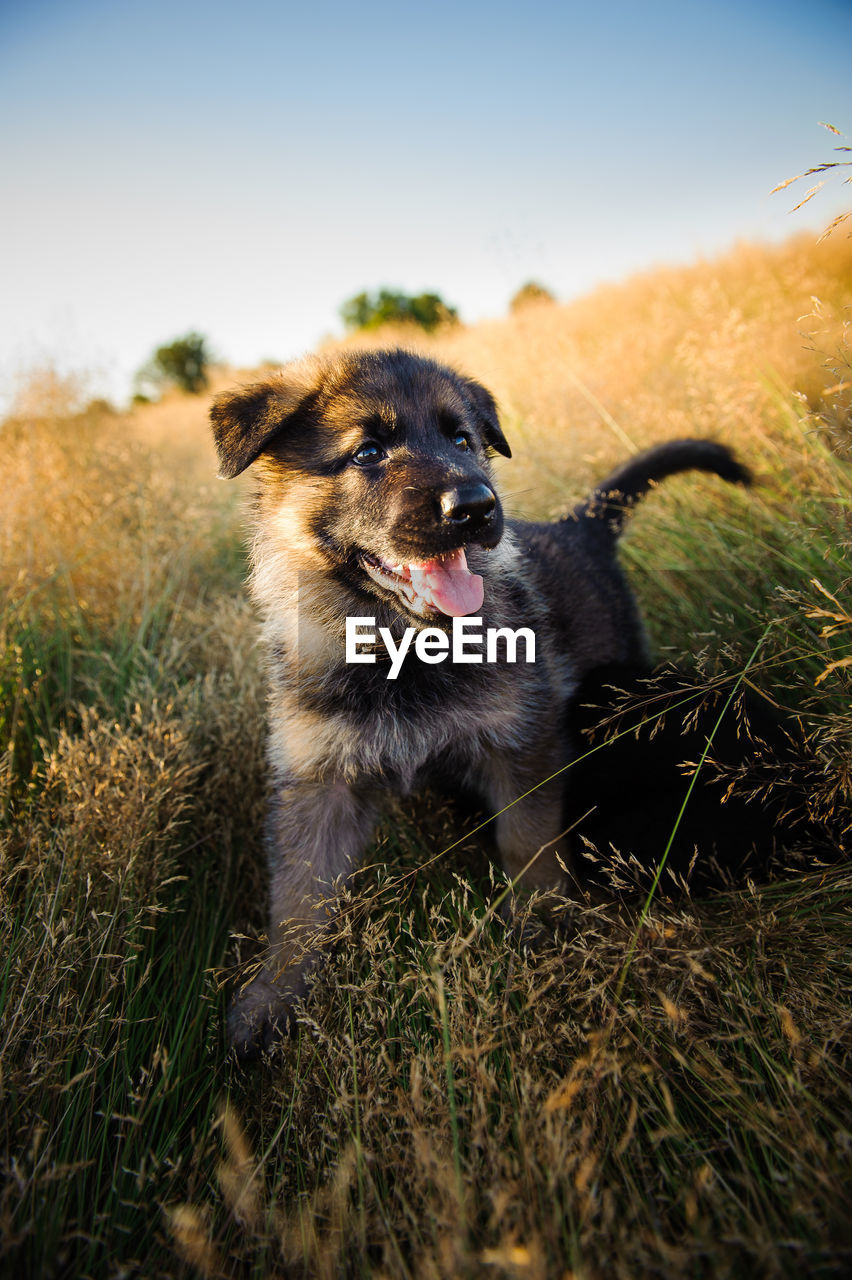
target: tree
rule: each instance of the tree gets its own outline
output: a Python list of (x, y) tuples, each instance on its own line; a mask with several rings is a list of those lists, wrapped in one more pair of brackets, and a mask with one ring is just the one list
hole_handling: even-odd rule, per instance
[(514, 313), (530, 305), (545, 302), (552, 303), (556, 301), (555, 297), (551, 291), (536, 281), (529, 281), (519, 288), (510, 301), (510, 311)]
[(455, 308), (449, 306), (436, 293), (424, 293), (417, 295), (407, 295), (399, 291), (383, 288), (373, 293), (362, 292), (343, 303), (340, 311), (345, 327), (350, 330), (374, 330), (385, 324), (413, 324), (427, 331), (432, 331), (442, 324), (458, 322), (458, 314)]
[(207, 369), (212, 361), (206, 338), (194, 331), (157, 349), (136, 376), (137, 387), (151, 386), (159, 390), (168, 385), (176, 386), (189, 393), (196, 394), (205, 389), (208, 383)]

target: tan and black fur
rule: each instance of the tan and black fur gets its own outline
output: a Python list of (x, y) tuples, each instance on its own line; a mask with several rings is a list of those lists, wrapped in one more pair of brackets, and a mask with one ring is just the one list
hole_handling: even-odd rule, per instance
[[(644, 663), (647, 644), (639, 613), (614, 555), (624, 512), (658, 479), (694, 468), (744, 483), (749, 476), (724, 447), (709, 441), (672, 441), (638, 456), (607, 478), (589, 500), (559, 522), (540, 524), (504, 519), (489, 460), (494, 451), (510, 456), (493, 399), (481, 385), (429, 360), (398, 350), (309, 358), (261, 382), (220, 395), (210, 412), (223, 476), (232, 478), (254, 463), (259, 483), (255, 504), (251, 588), (261, 614), (269, 683), (269, 762), (272, 790), (267, 836), (270, 887), (270, 944), (265, 969), (236, 998), (230, 1014), (231, 1041), (242, 1055), (253, 1053), (288, 1023), (293, 1003), (302, 994), (331, 884), (353, 870), (369, 840), (384, 793), (412, 791), (438, 763), (498, 812), (535, 786), (536, 790), (496, 820), (496, 842), (507, 874), (517, 876), (537, 853), (523, 880), (528, 887), (559, 888), (573, 853), (562, 832), (562, 780), (539, 785), (570, 759), (564, 712), (584, 676), (603, 664)], [(345, 617), (370, 615), (397, 634), (407, 627), (449, 627), (450, 618), (408, 602), (391, 569), (459, 554), (483, 580), (482, 627), (531, 627), (538, 639), (535, 664), (427, 665), (409, 657), (396, 680), (387, 680), (388, 659), (381, 651), (375, 665), (347, 665), (344, 660)]]

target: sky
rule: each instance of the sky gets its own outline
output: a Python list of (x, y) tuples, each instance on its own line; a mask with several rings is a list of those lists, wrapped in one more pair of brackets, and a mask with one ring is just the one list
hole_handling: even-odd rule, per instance
[(204, 333), (220, 358), (241, 367), (293, 358), (342, 328), (338, 308), (348, 296), (382, 286), (439, 292), (469, 322), (503, 315), (518, 286), (535, 278), (565, 301), (640, 270), (713, 256), (741, 240), (770, 241), (825, 224), (852, 201), (837, 175), (802, 211), (790, 213), (806, 184), (770, 196), (776, 183), (836, 154), (823, 120), (852, 135), (852, 0), (583, 0), (434, 0), (416, 5), (403, 0), (243, 0), (0, 0), (0, 402), (6, 403), (27, 371), (44, 365), (87, 374), (91, 391), (120, 403), (130, 394), (133, 374), (156, 347), (193, 329)]

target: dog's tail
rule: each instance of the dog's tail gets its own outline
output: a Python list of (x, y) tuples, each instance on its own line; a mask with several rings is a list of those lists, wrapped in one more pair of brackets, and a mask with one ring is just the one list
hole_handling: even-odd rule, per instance
[(712, 473), (731, 483), (749, 485), (752, 479), (750, 471), (737, 460), (727, 447), (708, 439), (682, 439), (660, 444), (637, 455), (616, 469), (581, 503), (565, 519), (593, 520), (614, 539), (621, 533), (625, 517), (641, 498), (657, 483), (674, 474), (694, 470)]

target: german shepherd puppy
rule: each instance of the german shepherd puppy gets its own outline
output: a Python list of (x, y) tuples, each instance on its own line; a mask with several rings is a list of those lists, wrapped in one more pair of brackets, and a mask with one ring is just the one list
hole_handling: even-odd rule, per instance
[[(384, 792), (410, 792), (438, 765), (497, 812), (496, 841), (506, 873), (534, 889), (564, 888), (573, 853), (563, 831), (563, 779), (556, 775), (572, 758), (565, 712), (584, 675), (604, 664), (646, 664), (647, 648), (642, 622), (614, 552), (624, 514), (657, 480), (694, 468), (743, 484), (750, 476), (723, 446), (706, 440), (679, 440), (650, 449), (615, 471), (571, 514), (551, 525), (505, 519), (489, 461), (494, 452), (511, 456), (491, 394), (477, 382), (402, 349), (307, 358), (268, 378), (217, 397), (210, 411), (222, 478), (233, 478), (255, 463), (259, 484), (254, 507), (251, 589), (261, 613), (269, 682), (269, 760), (272, 788), (267, 834), (270, 897), (269, 948), (263, 971), (240, 991), (228, 1015), (231, 1040), (241, 1057), (255, 1053), (288, 1026), (327, 918), (325, 903), (333, 883), (353, 870), (369, 841)], [(503, 642), (501, 653), (448, 660), (452, 620), (474, 615)], [(347, 618), (370, 619), (360, 659), (346, 661)], [(506, 635), (522, 627), (534, 633), (535, 661), (519, 662)], [(410, 652), (391, 679), (394, 647), (428, 629), (419, 658)]]

